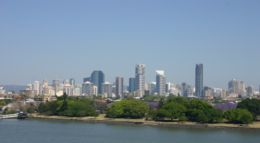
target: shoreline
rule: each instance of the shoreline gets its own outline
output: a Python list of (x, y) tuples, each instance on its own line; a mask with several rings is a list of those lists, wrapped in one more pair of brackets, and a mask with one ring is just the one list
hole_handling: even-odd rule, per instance
[(198, 128), (221, 129), (255, 129), (260, 130), (260, 122), (255, 122), (251, 124), (247, 125), (233, 124), (222, 123), (214, 124), (203, 124), (192, 122), (164, 122), (152, 121), (148, 121), (144, 119), (115, 119), (107, 118), (106, 119), (104, 115), (101, 115), (97, 117), (75, 117), (55, 116), (51, 116), (36, 114), (29, 114), (29, 119), (36, 119), (51, 120), (55, 120), (74, 121), (79, 121), (89, 123), (100, 123), (109, 124), (128, 125), (140, 125), (147, 126), (160, 127), (179, 128)]

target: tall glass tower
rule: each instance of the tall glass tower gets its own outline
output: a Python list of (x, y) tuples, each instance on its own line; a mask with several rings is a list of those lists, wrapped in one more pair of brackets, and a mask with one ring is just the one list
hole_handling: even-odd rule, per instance
[(104, 71), (93, 71), (91, 75), (91, 81), (96, 87), (97, 85), (98, 90), (98, 94), (102, 94), (102, 91), (103, 87), (102, 87), (105, 81), (105, 76), (103, 72)]
[(198, 64), (196, 65), (195, 74), (195, 95), (198, 97), (202, 97), (203, 95), (203, 90), (204, 86), (203, 85), (203, 64)]
[(135, 83), (135, 78), (131, 77), (130, 79), (129, 77), (129, 85), (128, 89), (130, 93), (133, 93), (134, 92), (136, 88), (135, 89), (135, 85), (136, 81)]

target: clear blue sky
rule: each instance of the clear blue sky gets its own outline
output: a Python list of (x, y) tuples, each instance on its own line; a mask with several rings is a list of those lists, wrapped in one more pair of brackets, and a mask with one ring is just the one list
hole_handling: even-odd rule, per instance
[(136, 63), (143, 63), (147, 65), (147, 81), (153, 81), (155, 77), (155, 70), (161, 69), (166, 71), (168, 81), (177, 83), (186, 82), (194, 85), (194, 72), (196, 63), (204, 63), (205, 72), (205, 84), (214, 87), (226, 87), (228, 81), (234, 78), (243, 80), (250, 85), (257, 87), (260, 83), (260, 0), (254, 0), (72, 0), (0, 0), (0, 59), (1, 63), (0, 76), (0, 84), (25, 84), (31, 81), (38, 80), (66, 79), (72, 77), (76, 78), (79, 82), (90, 74), (92, 70), (99, 69), (104, 71), (108, 81), (114, 81), (115, 76), (123, 76), (127, 78), (134, 75), (134, 68)]

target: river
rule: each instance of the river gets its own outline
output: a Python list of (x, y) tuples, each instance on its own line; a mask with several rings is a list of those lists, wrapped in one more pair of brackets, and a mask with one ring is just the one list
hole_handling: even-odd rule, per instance
[(0, 120), (0, 143), (260, 143), (260, 130), (238, 129), (191, 129), (169, 128), (153, 127), (138, 125), (122, 125), (100, 124), (93, 124), (80, 122), (66, 121), (33, 120)]

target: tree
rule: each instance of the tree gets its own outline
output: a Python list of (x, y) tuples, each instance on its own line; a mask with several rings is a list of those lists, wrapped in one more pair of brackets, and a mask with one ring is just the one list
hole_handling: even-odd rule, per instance
[(161, 120), (163, 119), (170, 118), (171, 120), (176, 119), (183, 120), (187, 120), (196, 122), (207, 123), (214, 123), (221, 122), (223, 119), (223, 112), (214, 108), (209, 104), (208, 103), (198, 99), (190, 99), (182, 97), (169, 96), (167, 100), (161, 107), (158, 111), (157, 114), (157, 118), (155, 118)]
[(126, 99), (128, 100), (124, 100), (117, 102), (116, 102), (108, 109), (107, 113), (107, 117), (114, 118), (134, 118), (132, 119), (144, 118), (147, 113), (148, 113), (149, 109), (148, 105), (144, 102), (140, 100), (130, 99)]
[(202, 110), (196, 109), (190, 109), (192, 110), (188, 110), (187, 114), (187, 118), (191, 121), (196, 122), (206, 123), (210, 120), (208, 118)]
[(175, 102), (176, 103), (181, 104), (186, 107), (189, 105), (189, 99), (188, 98), (176, 96), (172, 95), (173, 96), (169, 96), (167, 99), (167, 103), (171, 102)]
[(76, 117), (92, 116), (96, 116), (97, 115), (95, 110), (93, 102), (87, 99), (69, 99), (67, 102), (67, 108), (63, 111), (59, 113), (59, 114), (63, 116)]
[(163, 117), (170, 118), (172, 122), (174, 118), (175, 119), (184, 119), (185, 117), (186, 107), (181, 104), (173, 102), (169, 102), (164, 105), (163, 106), (159, 111), (159, 114), (158, 114), (161, 119)]
[(237, 124), (248, 124), (252, 122), (253, 122), (253, 116), (248, 110), (242, 109), (233, 109), (235, 110), (230, 110), (224, 113), (224, 116), (229, 122)]
[(252, 113), (255, 118), (256, 116), (260, 115), (260, 100), (256, 99), (246, 99), (244, 100), (238, 104), (237, 108), (241, 109), (245, 109)]
[(61, 113), (65, 111), (66, 109), (67, 111), (68, 105), (68, 100), (67, 102), (68, 97), (66, 93), (64, 93), (63, 96), (58, 98), (58, 101), (62, 101), (62, 103), (58, 110), (59, 113)]
[(78, 117), (91, 116), (95, 116), (97, 115), (93, 100), (85, 99), (69, 98), (65, 96), (63, 97), (59, 97), (57, 101), (53, 101), (45, 103), (41, 103), (38, 108), (39, 113), (45, 114), (48, 115), (57, 115), (61, 116)]

